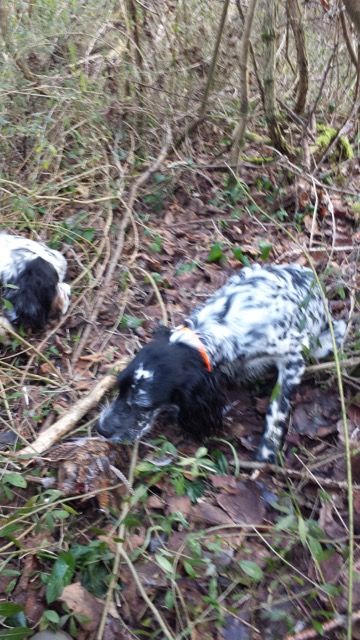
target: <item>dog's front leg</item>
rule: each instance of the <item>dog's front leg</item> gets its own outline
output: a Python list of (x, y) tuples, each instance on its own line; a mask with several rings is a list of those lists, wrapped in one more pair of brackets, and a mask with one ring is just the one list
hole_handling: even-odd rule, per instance
[(269, 407), (267, 412), (264, 431), (257, 452), (256, 459), (260, 461), (265, 461), (271, 463), (275, 462), (277, 453), (282, 445), (285, 437), (287, 423), (287, 419), (290, 409), (290, 402), (292, 394), (294, 390), (300, 382), (305, 369), (305, 364), (301, 352), (296, 352), (287, 357), (285, 361), (279, 361), (278, 366), (278, 377), (277, 382), (273, 390)]

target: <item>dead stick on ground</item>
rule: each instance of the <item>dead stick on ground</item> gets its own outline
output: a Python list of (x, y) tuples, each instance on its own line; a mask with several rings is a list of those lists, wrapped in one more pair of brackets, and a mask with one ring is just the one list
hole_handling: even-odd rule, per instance
[[(239, 469), (241, 470), (258, 472), (269, 471), (273, 474), (279, 474), (291, 478), (297, 479), (314, 484), (314, 483), (324, 488), (341, 491), (343, 490), (347, 490), (348, 486), (347, 481), (339, 481), (328, 478), (319, 477), (312, 475), (310, 471), (308, 472), (301, 470), (293, 469), (279, 466), (275, 464), (271, 464), (262, 462), (243, 460), (239, 460)], [(360, 485), (354, 485), (354, 488), (358, 489)]]
[[(73, 429), (82, 417), (100, 401), (104, 394), (113, 388), (116, 383), (116, 375), (107, 375), (95, 385), (88, 395), (77, 401), (68, 412), (37, 437), (32, 444), (22, 449), (18, 453), (19, 456), (32, 456), (40, 454), (47, 450)], [(123, 368), (126, 364), (123, 360), (114, 365), (114, 368)]]
[[(326, 622), (322, 625), (322, 629), (321, 636), (325, 638), (325, 632), (327, 633), (337, 628), (341, 627), (346, 626), (347, 621), (347, 617), (344, 615), (336, 615), (335, 619), (328, 622)], [(288, 635), (285, 640), (312, 640), (320, 635), (319, 631), (318, 631), (313, 628), (310, 628), (298, 633), (292, 635)], [(355, 622), (360, 619), (360, 610), (352, 614), (352, 621)]]

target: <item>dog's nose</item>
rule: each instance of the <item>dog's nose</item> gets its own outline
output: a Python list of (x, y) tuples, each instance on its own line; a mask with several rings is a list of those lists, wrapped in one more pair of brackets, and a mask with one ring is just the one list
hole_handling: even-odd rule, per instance
[(100, 415), (97, 426), (97, 432), (105, 438), (109, 438), (113, 435), (114, 431), (110, 417), (111, 410), (108, 406)]
[(104, 424), (99, 421), (96, 428), (98, 433), (102, 436), (106, 438), (107, 438), (111, 437), (112, 433)]

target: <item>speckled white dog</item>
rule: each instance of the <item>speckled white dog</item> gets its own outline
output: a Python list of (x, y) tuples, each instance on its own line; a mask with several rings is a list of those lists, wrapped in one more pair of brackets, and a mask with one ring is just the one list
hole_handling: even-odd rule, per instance
[[(263, 266), (255, 265), (244, 269), (235, 275), (181, 326), (171, 331), (165, 329), (140, 351), (118, 378), (119, 396), (101, 415), (98, 428), (99, 433), (115, 441), (133, 441), (149, 431), (158, 415), (164, 411), (175, 412), (179, 424), (196, 436), (204, 437), (221, 428), (225, 402), (224, 390), (234, 382), (259, 377), (268, 367), (276, 367), (278, 374), (266, 417), (264, 432), (257, 453), (257, 459), (273, 462), (284, 438), (291, 397), (305, 370), (304, 351), (308, 351), (316, 358), (322, 358), (332, 351), (332, 341), (322, 297), (311, 270), (297, 265)], [(341, 347), (346, 327), (344, 320), (333, 321), (337, 345)]]
[(37, 331), (43, 328), (49, 317), (58, 315), (67, 311), (69, 304), (71, 290), (69, 285), (63, 282), (66, 274), (67, 264), (65, 257), (58, 251), (51, 249), (43, 244), (21, 236), (17, 236), (6, 233), (0, 233), (0, 281), (3, 298), (11, 303), (11, 307), (5, 310), (5, 315), (11, 323), (19, 324)]

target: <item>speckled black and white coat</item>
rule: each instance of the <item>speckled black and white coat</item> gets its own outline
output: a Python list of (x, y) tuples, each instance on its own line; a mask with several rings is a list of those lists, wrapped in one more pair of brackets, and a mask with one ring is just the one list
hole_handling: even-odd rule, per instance
[[(297, 265), (263, 266), (255, 265), (241, 270), (187, 319), (182, 326), (158, 336), (141, 350), (127, 368), (119, 375), (119, 397), (101, 415), (98, 430), (104, 435), (118, 441), (134, 440), (150, 429), (156, 417), (164, 410), (172, 409), (183, 426), (195, 435), (208, 435), (221, 426), (225, 398), (222, 392), (227, 383), (260, 377), (267, 368), (276, 367), (278, 376), (266, 417), (264, 432), (257, 453), (258, 460), (274, 461), (277, 452), (283, 441), (292, 393), (301, 380), (305, 367), (304, 352), (310, 352), (314, 358), (321, 358), (332, 352), (332, 341), (322, 297), (311, 270)], [(333, 322), (336, 343), (341, 346), (346, 326), (343, 320)], [(199, 349), (205, 347), (211, 363), (211, 371), (207, 370)]]
[(51, 249), (42, 243), (23, 237), (0, 232), (0, 281), (2, 292), (2, 297), (10, 302), (11, 306), (5, 310), (5, 314), (12, 323), (19, 324), (34, 330), (41, 330), (50, 316), (65, 313), (68, 309), (71, 291), (70, 287), (64, 280), (66, 273), (67, 263), (65, 258), (59, 251)]

